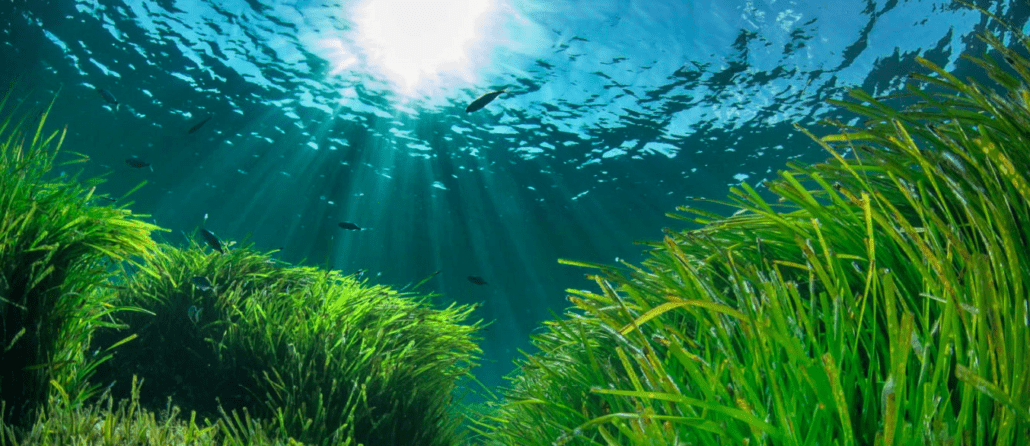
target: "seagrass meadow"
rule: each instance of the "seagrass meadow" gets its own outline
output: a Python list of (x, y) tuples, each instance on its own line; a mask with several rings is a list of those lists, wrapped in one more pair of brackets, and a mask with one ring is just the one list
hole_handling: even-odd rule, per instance
[(641, 265), (597, 265), (567, 260), (562, 263), (590, 268), (598, 291), (568, 290), (574, 307), (533, 339), (540, 352), (526, 356), (500, 404), (476, 426), (494, 444), (547, 445), (1030, 445), (1030, 309), (1030, 68), (1025, 37), (1017, 52), (985, 33), (993, 55), (971, 58), (994, 83), (963, 80), (922, 59), (928, 74), (912, 73), (906, 95), (877, 99), (859, 90), (838, 104), (865, 117), (864, 122), (839, 126), (840, 133), (814, 138), (832, 158), (816, 165), (792, 165), (766, 184), (771, 196), (744, 184), (730, 191), (727, 217), (685, 205), (669, 216), (696, 224), (700, 228), (667, 232), (663, 240), (648, 244), (650, 255)]
[(837, 105), (865, 117), (820, 137), (798, 126), (830, 155), (824, 163), (788, 166), (760, 192), (747, 184), (731, 189), (723, 214), (685, 205), (669, 216), (692, 225), (686, 230), (666, 229), (663, 240), (646, 243), (649, 257), (640, 264), (603, 265), (571, 260), (560, 262), (588, 269), (595, 291), (568, 290), (571, 308), (545, 325), (497, 400), (471, 411), (455, 398), (479, 357), (477, 334), (484, 324), (470, 321), (471, 306), (433, 307), (429, 296), (403, 292), (318, 268), (285, 264), (247, 244), (219, 253), (194, 242), (182, 248), (159, 241), (161, 229), (98, 192), (101, 182), (53, 174), (54, 164), (83, 162), (82, 155), (57, 151), (61, 136), (5, 100), (0, 183), (0, 317), (2, 321), (0, 445), (342, 444), (347, 445), (1030, 445), (1030, 62), (1026, 37), (1012, 48), (985, 32), (989, 54), (968, 57), (990, 81), (958, 78), (925, 59), (904, 93), (881, 99), (859, 90)]
[(60, 153), (61, 132), (45, 133), (46, 116), (21, 113), (8, 94), (0, 105), (8, 118), (2, 122), (2, 214), (0, 264), (0, 302), (4, 349), (0, 354), (3, 417), (0, 421), (0, 445), (133, 444), (174, 445), (193, 444), (399, 444), (442, 445), (459, 443), (461, 415), (453, 400), (459, 380), (468, 378), (479, 352), (475, 335), (482, 327), (480, 322), (465, 323), (472, 309), (468, 304), (436, 309), (430, 305), (431, 296), (398, 291), (322, 269), (286, 265), (248, 246), (228, 248), (224, 253), (193, 243), (181, 248), (157, 242), (159, 228), (126, 209), (133, 203), (95, 193), (102, 180), (55, 174), (53, 167), (84, 162), (84, 155)]
[[(105, 303), (104, 276), (112, 263), (132, 259), (145, 260), (156, 245), (149, 235), (158, 227), (142, 221), (125, 208), (95, 206), (90, 203), (103, 197), (94, 194), (100, 179), (78, 181), (77, 177), (58, 177), (53, 172), (63, 133), (43, 131), (47, 110), (37, 114), (18, 113), (9, 92), (0, 101), (0, 110), (6, 117), (0, 121), (0, 282), (0, 315), (3, 349), (0, 353), (0, 398), (3, 402), (1, 421), (16, 424), (31, 422), (31, 415), (47, 404), (49, 397), (59, 391), (65, 404), (79, 404), (96, 388), (88, 382), (89, 375), (101, 359), (84, 355), (91, 334), (96, 327), (109, 325), (104, 318), (117, 309)], [(61, 164), (81, 162), (86, 157), (70, 152), (71, 158)]]

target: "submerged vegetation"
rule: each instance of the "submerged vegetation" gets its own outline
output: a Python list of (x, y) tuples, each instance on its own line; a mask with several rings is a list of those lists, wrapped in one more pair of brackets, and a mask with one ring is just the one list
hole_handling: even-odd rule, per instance
[[(116, 310), (104, 298), (109, 289), (105, 274), (113, 262), (147, 259), (155, 244), (149, 236), (158, 227), (142, 221), (127, 209), (97, 204), (110, 202), (95, 192), (99, 178), (81, 182), (75, 177), (57, 176), (53, 174), (64, 132), (43, 130), (47, 111), (36, 114), (19, 111), (9, 92), (0, 101), (0, 109), (6, 116), (0, 123), (0, 345), (0, 400), (5, 401), (0, 422), (21, 425), (34, 421), (32, 415), (47, 404), (48, 397), (58, 393), (57, 403), (74, 406), (89, 398), (97, 387), (88, 382), (89, 374), (104, 357), (84, 354), (94, 328), (108, 324), (106, 316)], [(73, 163), (83, 159), (82, 155), (71, 153), (76, 158), (63, 164)]]
[[(512, 445), (681, 445), (686, 444), (855, 445), (1009, 445), (1030, 437), (1030, 125), (1030, 61), (986, 33), (995, 57), (970, 58), (995, 84), (960, 80), (925, 60), (929, 75), (914, 74), (907, 94), (884, 101), (860, 91), (838, 105), (867, 118), (861, 125), (838, 125), (841, 133), (812, 138), (832, 156), (825, 164), (788, 166), (762, 195), (746, 184), (731, 190), (728, 218), (688, 206), (671, 215), (700, 227), (667, 233), (641, 265), (608, 266), (562, 261), (593, 269), (598, 292), (570, 290), (572, 308), (533, 339), (540, 351), (523, 359), (503, 398), (472, 425), (484, 443)], [(470, 306), (431, 309), (428, 297), (408, 295), (331, 271), (282, 264), (249, 247), (196, 244), (181, 248), (153, 242), (150, 234), (160, 228), (94, 194), (99, 181), (53, 175), (62, 133), (44, 133), (45, 112), (37, 125), (11, 111), (0, 124), (0, 409), (0, 445), (366, 444), (449, 445), (462, 443), (453, 391), (477, 360), (479, 322), (467, 324)]]
[[(126, 331), (140, 337), (118, 348), (118, 354), (98, 371), (98, 381), (122, 383), (112, 389), (115, 395), (127, 399), (134, 374), (144, 380), (142, 404), (154, 411), (166, 406), (166, 398), (185, 410), (196, 411), (199, 417), (216, 418), (225, 413), (226, 425), (238, 434), (248, 431), (247, 417), (272, 421), (269, 433), (311, 444), (376, 443), (434, 445), (456, 444), (456, 418), (450, 412), (451, 395), (459, 378), (467, 375), (479, 350), (473, 339), (479, 324), (461, 325), (472, 310), (469, 306), (455, 306), (435, 311), (422, 300), (400, 295), (386, 286), (370, 286), (333, 271), (284, 265), (248, 248), (229, 249), (223, 254), (195, 243), (187, 249), (164, 246), (114, 299), (118, 305), (138, 307), (149, 311), (122, 315)], [(118, 331), (98, 335), (100, 349), (126, 336)], [(149, 385), (171, 394), (146, 393)]]
[(0, 354), (0, 445), (133, 444), (171, 445), (194, 444), (457, 445), (461, 418), (453, 401), (458, 380), (467, 379), (480, 351), (476, 343), (480, 322), (466, 323), (473, 308), (467, 305), (433, 309), (430, 297), (398, 292), (331, 271), (286, 265), (248, 247), (211, 251), (194, 242), (184, 249), (154, 242), (150, 233), (161, 229), (95, 192), (101, 181), (53, 174), (63, 133), (44, 134), (45, 112), (27, 135), (28, 116), (15, 121), (18, 112), (5, 109), (10, 92), (0, 104), (8, 118), (0, 124), (0, 171), (0, 312), (3, 350)]
[(998, 86), (960, 80), (926, 60), (920, 61), (932, 74), (914, 74), (901, 110), (858, 90), (853, 101), (835, 103), (868, 118), (859, 126), (840, 125), (841, 133), (815, 139), (833, 158), (813, 166), (793, 165), (765, 185), (778, 198), (771, 202), (746, 184), (731, 190), (729, 218), (686, 206), (671, 216), (701, 225), (700, 229), (667, 232), (642, 265), (602, 266), (567, 260), (563, 263), (596, 269), (597, 292), (569, 290), (574, 308), (533, 339), (540, 352), (523, 359), (505, 399), (479, 426), (493, 443), (529, 445), (674, 445), (678, 444), (887, 445), (931, 444), (1018, 445), (1030, 436), (1030, 136), (1030, 62), (989, 33), (982, 37), (1004, 62), (989, 57), (971, 58)]

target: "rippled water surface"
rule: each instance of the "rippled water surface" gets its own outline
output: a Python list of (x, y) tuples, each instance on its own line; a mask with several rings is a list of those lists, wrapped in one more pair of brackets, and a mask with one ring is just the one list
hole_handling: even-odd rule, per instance
[[(193, 231), (208, 213), (207, 228), (229, 240), (252, 240), (262, 249), (282, 248), (285, 261), (328, 264), (347, 272), (365, 268), (376, 281), (402, 285), (442, 270), (426, 287), (441, 294), (440, 302), (482, 303), (477, 316), (496, 322), (484, 333), (485, 361), (478, 374), (487, 385), (497, 385), (539, 322), (564, 309), (566, 288), (592, 288), (581, 270), (556, 264), (559, 257), (598, 262), (643, 258), (632, 241), (660, 239), (662, 226), (683, 227), (663, 215), (693, 196), (720, 197), (741, 180), (757, 186), (790, 160), (816, 162), (826, 157), (791, 126), (796, 122), (815, 129), (820, 118), (850, 119), (824, 104), (857, 86), (881, 95), (901, 89), (920, 55), (961, 74), (960, 52), (983, 50), (974, 34), (983, 29), (1006, 30), (949, 0), (832, 1), (656, 0), (281, 0), (0, 0), (0, 83), (41, 104), (60, 91), (51, 121), (68, 124), (67, 148), (90, 155), (86, 174), (110, 173), (107, 191), (117, 196), (144, 180), (149, 183), (135, 194), (135, 211), (150, 214), (173, 234)], [(1024, 1), (977, 2), (1018, 27), (1025, 25), (1028, 11)], [(468, 115), (464, 107), (483, 93), (508, 90), (483, 109)], [(151, 163), (147, 169), (125, 165), (130, 156)], [(344, 220), (370, 230), (346, 231), (337, 225)], [(472, 283), (467, 276), (482, 276), (486, 285)]]

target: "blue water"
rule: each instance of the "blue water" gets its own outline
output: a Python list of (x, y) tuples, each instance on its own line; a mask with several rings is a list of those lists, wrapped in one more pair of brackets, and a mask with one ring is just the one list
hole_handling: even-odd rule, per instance
[[(90, 155), (86, 175), (109, 173), (105, 191), (117, 196), (145, 180), (149, 183), (134, 195), (135, 209), (173, 231), (162, 236), (174, 243), (203, 223), (225, 240), (252, 240), (262, 249), (282, 248), (282, 260), (325, 265), (348, 272), (365, 269), (372, 280), (401, 286), (442, 270), (425, 288), (440, 294), (438, 304), (482, 302), (476, 316), (493, 322), (483, 336), (484, 362), (476, 373), (487, 386), (498, 386), (539, 323), (566, 308), (565, 289), (595, 289), (579, 269), (556, 264), (558, 258), (606, 262), (643, 259), (635, 240), (659, 240), (662, 227), (684, 227), (663, 215), (693, 196), (719, 198), (741, 180), (757, 186), (789, 161), (816, 162), (827, 156), (791, 126), (796, 122), (816, 130), (819, 118), (851, 119), (824, 103), (858, 86), (878, 95), (898, 91), (920, 55), (960, 74), (966, 66), (959, 53), (984, 49), (973, 35), (986, 27), (1004, 34), (1005, 29), (950, 1), (504, 0), (431, 1), (113, 0), (0, 0), (0, 84), (40, 106), (60, 92), (50, 122), (68, 124), (65, 148)], [(1022, 28), (1029, 10), (1023, 1), (979, 1), (980, 5)], [(502, 87), (509, 90), (482, 110), (467, 115), (463, 108), (479, 95)], [(123, 161), (132, 156), (148, 161), (153, 169), (133, 169)], [(336, 225), (345, 220), (370, 230), (346, 232)], [(117, 107), (99, 95), (98, 87), (117, 97)], [(487, 285), (472, 284), (466, 276), (482, 276)], [(191, 134), (187, 131), (208, 116), (210, 120)]]

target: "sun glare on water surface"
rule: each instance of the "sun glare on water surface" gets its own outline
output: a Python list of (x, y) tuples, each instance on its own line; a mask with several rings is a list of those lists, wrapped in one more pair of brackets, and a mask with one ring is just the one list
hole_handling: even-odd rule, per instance
[(410, 90), (423, 78), (435, 75), (443, 71), (463, 71), (468, 63), (467, 52), (470, 45), (482, 36), (477, 35), (477, 26), (489, 8), (491, 0), (370, 0), (359, 10), (356, 19), (358, 38), (356, 44), (360, 46), (366, 60), (383, 68), (403, 87)]

